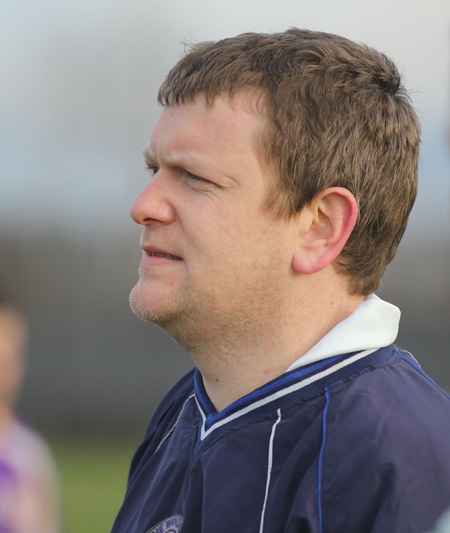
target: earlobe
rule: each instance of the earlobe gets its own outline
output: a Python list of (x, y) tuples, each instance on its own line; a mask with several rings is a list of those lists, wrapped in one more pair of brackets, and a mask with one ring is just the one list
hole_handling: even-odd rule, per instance
[(340, 187), (332, 187), (319, 192), (308, 206), (305, 206), (300, 214), (299, 220), (301, 224), (300, 228), (299, 245), (293, 256), (292, 267), (297, 273), (306, 274), (312, 274), (323, 269), (332, 263), (338, 257), (346, 243), (356, 223), (358, 216), (358, 207), (355, 197), (348, 189)]

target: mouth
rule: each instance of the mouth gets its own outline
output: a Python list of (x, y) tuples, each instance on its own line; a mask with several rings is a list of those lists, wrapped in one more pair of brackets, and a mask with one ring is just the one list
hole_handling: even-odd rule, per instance
[(172, 260), (181, 261), (182, 259), (181, 257), (162, 252), (148, 252), (144, 250), (145, 254), (152, 257), (159, 257), (168, 259)]
[(141, 245), (144, 254), (143, 259), (148, 263), (152, 265), (165, 264), (175, 262), (183, 261), (183, 258), (179, 256), (169, 252), (169, 251), (155, 246), (147, 245)]

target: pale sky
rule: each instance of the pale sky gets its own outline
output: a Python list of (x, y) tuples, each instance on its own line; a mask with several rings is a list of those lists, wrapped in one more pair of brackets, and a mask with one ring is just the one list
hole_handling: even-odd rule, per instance
[(445, 130), (450, 114), (450, 2), (442, 0), (381, 0), (368, 2), (352, 0), (250, 0), (193, 0), (127, 0), (79, 0), (71, 2), (52, 0), (3, 0), (0, 6), (0, 47), (2, 51), (0, 97), (0, 139), (2, 144), (0, 222), (3, 227), (24, 227), (46, 223), (90, 238), (108, 227), (125, 234), (132, 230), (127, 208), (147, 180), (140, 153), (159, 114), (154, 97), (163, 77), (183, 53), (183, 41), (214, 40), (246, 31), (277, 31), (295, 26), (337, 33), (388, 53), (399, 67), (423, 125), (423, 142), (419, 198), (411, 222), (410, 234), (439, 238), (449, 234), (450, 174), (450, 152), (445, 143)]

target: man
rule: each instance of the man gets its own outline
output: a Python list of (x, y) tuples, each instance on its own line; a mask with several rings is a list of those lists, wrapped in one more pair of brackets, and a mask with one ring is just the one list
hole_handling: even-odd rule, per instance
[(13, 407), (24, 376), (27, 329), (24, 319), (16, 310), (9, 305), (0, 301), (0, 531), (15, 533), (56, 533), (60, 531), (59, 486), (57, 471), (52, 454), (45, 441), (38, 434), (15, 415)]
[(144, 155), (152, 178), (131, 209), (132, 218), (142, 226), (140, 278), (131, 295), (131, 306), (139, 317), (157, 324), (186, 349), (197, 368), (179, 381), (162, 401), (149, 424), (144, 441), (133, 459), (125, 501), (113, 527), (114, 532), (351, 532), (387, 532), (426, 531), (450, 502), (450, 404), (448, 396), (426, 377), (412, 356), (393, 345), (397, 333), (400, 310), (373, 295), (404, 231), (416, 193), (419, 124), (391, 60), (369, 48), (334, 35), (295, 29), (274, 35), (246, 34), (214, 43), (196, 45), (169, 73), (158, 94), (164, 108)]

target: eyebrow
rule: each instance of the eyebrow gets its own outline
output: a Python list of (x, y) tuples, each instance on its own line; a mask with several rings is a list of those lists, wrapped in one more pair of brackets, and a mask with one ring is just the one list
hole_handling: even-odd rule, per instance
[(151, 154), (148, 147), (146, 146), (142, 151), (142, 155), (143, 155), (146, 162), (149, 161), (154, 161), (154, 159)]
[[(183, 154), (176, 153), (175, 155), (167, 157), (167, 163), (169, 166), (180, 167), (184, 167), (185, 161)], [(142, 150), (142, 154), (144, 158), (146, 163), (151, 163), (153, 164), (157, 162), (157, 158), (152, 154), (151, 147), (147, 146)]]
[[(208, 170), (208, 161), (206, 167), (204, 161), (195, 154), (188, 153), (187, 158), (185, 154), (176, 152), (176, 153), (169, 156), (165, 160), (166, 165), (175, 168), (180, 168), (187, 169), (194, 166), (199, 169), (200, 174), (209, 173), (213, 170), (210, 167)], [(146, 145), (142, 151), (145, 162), (147, 166), (160, 165), (157, 158), (154, 154), (150, 145)]]

